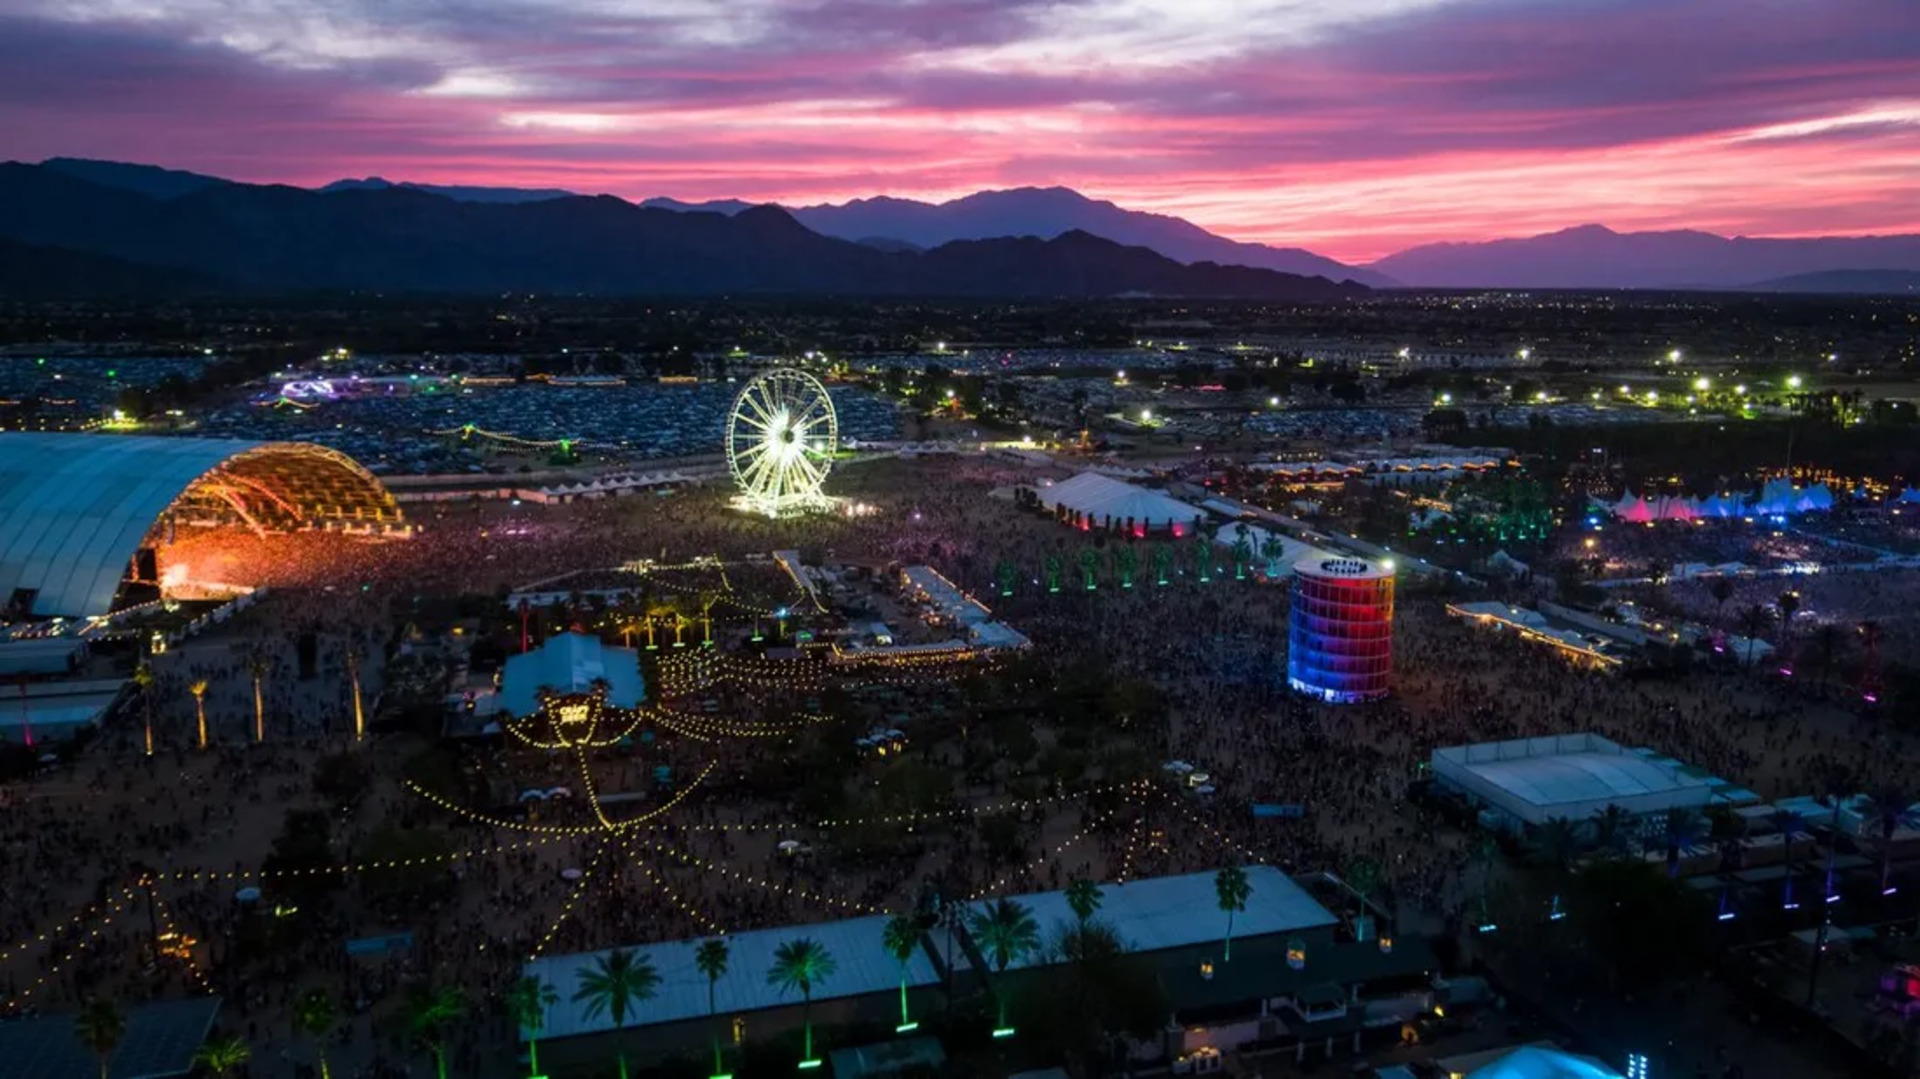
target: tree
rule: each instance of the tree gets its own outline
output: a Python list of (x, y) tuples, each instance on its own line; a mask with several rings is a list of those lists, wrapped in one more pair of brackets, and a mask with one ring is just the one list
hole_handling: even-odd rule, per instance
[(1819, 977), (1832, 921), (1832, 905), (1836, 894), (1834, 890), (1834, 864), (1838, 846), (1842, 808), (1853, 789), (1851, 774), (1842, 768), (1833, 766), (1821, 775), (1822, 803), (1831, 807), (1824, 874), (1819, 907), (1820, 921), (1810, 966), (1805, 1005), (1810, 1011), (1815, 1007)]
[(1077, 878), (1069, 882), (1065, 892), (1065, 900), (1080, 926), (1084, 927), (1100, 909), (1103, 897), (1102, 890), (1096, 882), (1085, 878)]
[(337, 1012), (332, 997), (324, 989), (314, 989), (302, 995), (295, 1003), (293, 1015), (293, 1026), (300, 1032), (314, 1039), (319, 1068), (320, 1079), (331, 1079), (325, 1052), (325, 1040), (337, 1022)]
[(468, 1002), (463, 991), (457, 988), (438, 988), (422, 984), (409, 995), (405, 1012), (409, 1030), (434, 1056), (437, 1079), (447, 1079), (446, 1056), (447, 1041), (453, 1027), (465, 1016)]
[(1230, 961), (1232, 931), (1235, 913), (1244, 911), (1251, 894), (1251, 887), (1243, 868), (1236, 866), (1221, 868), (1215, 875), (1215, 884), (1218, 907), (1228, 916), (1223, 952), (1223, 961)]
[(1837, 623), (1827, 622), (1816, 628), (1810, 638), (1820, 682), (1825, 685), (1837, 659), (1849, 641), (1849, 634)]
[[(596, 958), (592, 967), (579, 972), (579, 986), (572, 999), (586, 1004), (585, 1017), (591, 1021), (604, 1013), (613, 1020), (617, 1032), (622, 1031), (640, 1003), (653, 998), (661, 980), (649, 958), (626, 949), (615, 949)], [(623, 1046), (616, 1054), (621, 1079), (629, 1075)]]
[(1356, 938), (1363, 941), (1377, 938), (1369, 902), (1372, 894), (1378, 887), (1382, 876), (1379, 864), (1371, 858), (1362, 857), (1354, 860), (1347, 866), (1344, 874), (1346, 883), (1356, 897), (1358, 910), (1355, 923)]
[(126, 1022), (123, 1012), (111, 1001), (97, 997), (83, 1007), (75, 1022), (76, 1032), (81, 1041), (94, 1051), (99, 1058), (101, 1079), (108, 1079), (111, 1059), (126, 1030)]
[(1702, 817), (1691, 809), (1677, 807), (1666, 811), (1664, 842), (1667, 872), (1669, 877), (1677, 877), (1682, 852), (1704, 836), (1706, 827)]
[(716, 988), (718, 979), (727, 973), (730, 955), (729, 948), (725, 940), (718, 938), (701, 942), (695, 953), (695, 966), (709, 981), (709, 1019), (713, 1027), (714, 1075), (723, 1074), (722, 1044), (716, 1020), (717, 1016)]
[[(973, 912), (969, 919), (968, 930), (976, 945), (1001, 976), (1012, 963), (1036, 950), (1039, 944), (1038, 926), (1029, 909), (1016, 901), (1002, 897), (981, 910)], [(1004, 986), (998, 986), (995, 993), (998, 1017), (997, 1029), (1006, 1029), (1007, 1002)]]
[(150, 664), (143, 660), (137, 665), (133, 674), (133, 680), (140, 690), (143, 714), (144, 732), (144, 755), (151, 757), (154, 752), (154, 743), (152, 713), (152, 688), (155, 681), (155, 676)]
[(193, 1064), (210, 1072), (223, 1079), (250, 1060), (251, 1056), (250, 1048), (236, 1037), (216, 1036), (208, 1039), (193, 1056)]
[(1568, 894), (1569, 940), (1577, 942), (1577, 958), (1601, 964), (1617, 987), (1633, 989), (1656, 985), (1675, 975), (1698, 972), (1708, 936), (1699, 929), (1704, 916), (1700, 898), (1682, 884), (1642, 861), (1604, 860), (1588, 864), (1573, 877)]
[(1881, 840), (1880, 886), (1882, 895), (1892, 894), (1890, 877), (1891, 859), (1895, 833), (1902, 825), (1915, 799), (1908, 790), (1896, 784), (1888, 783), (1875, 788), (1868, 796), (1869, 810), (1872, 814)]
[(1780, 650), (1782, 659), (1787, 660), (1790, 655), (1787, 644), (1791, 637), (1792, 619), (1801, 604), (1800, 594), (1794, 591), (1785, 591), (1776, 599), (1776, 606), (1779, 612), (1781, 623), (1780, 640), (1781, 646)]
[(264, 706), (263, 685), (264, 679), (270, 670), (270, 663), (264, 650), (256, 647), (249, 653), (247, 664), (252, 684), (255, 715), (255, 743), (264, 743)]
[(900, 966), (899, 1000), (901, 1016), (899, 1027), (904, 1030), (913, 1025), (909, 1009), (908, 987), (910, 962), (920, 944), (921, 932), (918, 922), (907, 914), (895, 914), (883, 926), (882, 937), (883, 948)]
[(208, 748), (208, 736), (204, 704), (204, 698), (211, 684), (205, 678), (193, 681), (188, 688), (193, 697), (196, 711), (198, 748), (204, 750)]
[(559, 1000), (557, 992), (551, 984), (535, 976), (523, 976), (512, 983), (504, 996), (509, 1015), (519, 1028), (527, 1032), (529, 1051), (529, 1076), (540, 1075), (537, 1051), (537, 1038), (544, 1028), (550, 1010)]
[(1777, 808), (1770, 815), (1770, 822), (1783, 839), (1783, 859), (1785, 871), (1783, 890), (1783, 909), (1791, 910), (1797, 906), (1793, 897), (1793, 883), (1795, 864), (1795, 840), (1805, 831), (1805, 822), (1800, 814), (1791, 809)]
[(1761, 604), (1752, 604), (1742, 609), (1736, 617), (1743, 636), (1748, 639), (1746, 662), (1749, 667), (1754, 663), (1754, 653), (1759, 635), (1771, 621), (1771, 611)]
[(1715, 622), (1718, 623), (1724, 606), (1732, 597), (1734, 593), (1734, 586), (1731, 580), (1724, 576), (1716, 576), (1709, 585), (1709, 592), (1715, 603)]
[(1629, 850), (1631, 843), (1632, 816), (1625, 809), (1617, 805), (1610, 804), (1593, 814), (1596, 847), (1604, 855), (1611, 857), (1624, 854)]
[(813, 1061), (811, 1018), (811, 990), (830, 977), (838, 966), (827, 950), (815, 940), (803, 937), (782, 943), (776, 948), (774, 965), (768, 971), (767, 982), (784, 992), (797, 990), (803, 997), (804, 1052), (803, 1061)]

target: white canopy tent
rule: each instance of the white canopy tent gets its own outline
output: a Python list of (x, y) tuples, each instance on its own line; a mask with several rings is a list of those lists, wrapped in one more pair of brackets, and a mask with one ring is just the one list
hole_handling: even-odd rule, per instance
[(1159, 492), (1133, 485), (1096, 472), (1084, 472), (1065, 480), (1038, 489), (1037, 494), (1041, 503), (1049, 509), (1077, 511), (1087, 519), (1097, 523), (1109, 519), (1117, 526), (1130, 519), (1140, 528), (1150, 529), (1189, 525), (1202, 513), (1198, 508)]

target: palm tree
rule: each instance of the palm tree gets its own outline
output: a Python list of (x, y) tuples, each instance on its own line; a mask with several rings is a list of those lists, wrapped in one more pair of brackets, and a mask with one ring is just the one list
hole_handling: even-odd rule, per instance
[(1776, 808), (1770, 816), (1770, 822), (1783, 838), (1783, 855), (1785, 872), (1783, 892), (1783, 909), (1790, 910), (1798, 908), (1793, 898), (1794, 840), (1805, 831), (1805, 822), (1800, 814), (1790, 809)]
[[(968, 923), (968, 932), (988, 960), (1000, 975), (1013, 963), (1037, 949), (1039, 943), (1038, 926), (1029, 909), (1016, 901), (1002, 897), (983, 909), (972, 913)], [(995, 1030), (1007, 1030), (1005, 987), (998, 987), (995, 994), (998, 1007), (998, 1022)]]
[(314, 1038), (319, 1065), (320, 1079), (331, 1079), (325, 1053), (325, 1039), (336, 1023), (337, 1013), (334, 1002), (330, 995), (324, 989), (313, 989), (296, 1000), (293, 1016), (294, 1029)]
[(1232, 931), (1235, 913), (1243, 911), (1252, 891), (1244, 869), (1238, 866), (1229, 866), (1221, 869), (1216, 873), (1215, 884), (1218, 906), (1227, 916), (1227, 925), (1223, 953), (1223, 961), (1230, 961)]
[(1748, 640), (1746, 662), (1748, 666), (1753, 666), (1754, 654), (1759, 635), (1771, 621), (1771, 611), (1765, 605), (1753, 604), (1742, 609), (1736, 618), (1743, 634)]
[(551, 984), (535, 976), (525, 976), (513, 981), (505, 995), (505, 1002), (510, 1016), (520, 1028), (528, 1033), (530, 1076), (538, 1076), (537, 1037), (544, 1028), (549, 1011), (559, 1000), (557, 993)]
[(713, 1042), (715, 1064), (714, 1075), (723, 1074), (723, 1062), (721, 1041), (717, 1025), (714, 1021), (717, 1016), (716, 990), (717, 980), (727, 973), (730, 954), (726, 940), (717, 938), (700, 943), (695, 952), (695, 967), (708, 978), (709, 986), (709, 1021), (714, 1025)]
[(1848, 643), (1849, 635), (1836, 623), (1828, 622), (1822, 624), (1814, 631), (1811, 639), (1814, 653), (1817, 657), (1820, 682), (1825, 685), (1837, 659)]
[(1070, 881), (1065, 891), (1065, 900), (1080, 926), (1084, 928), (1101, 907), (1103, 894), (1097, 882), (1082, 877)]
[[(617, 1032), (623, 1030), (639, 1004), (653, 997), (661, 980), (649, 958), (626, 949), (615, 949), (595, 959), (593, 967), (579, 972), (579, 986), (572, 1000), (586, 1003), (585, 1018), (592, 1020), (604, 1012), (612, 1018)], [(623, 1047), (617, 1054), (620, 1079), (626, 1079), (628, 1071)]]
[(346, 663), (349, 679), (353, 711), (354, 737), (356, 742), (363, 741), (365, 732), (364, 712), (359, 667), (360, 651), (357, 644), (349, 643), (346, 650)]
[(1705, 831), (1703, 820), (1699, 814), (1690, 809), (1676, 807), (1668, 810), (1665, 820), (1665, 850), (1667, 871), (1670, 877), (1677, 876), (1682, 852), (1702, 837)]
[(1713, 579), (1709, 586), (1709, 592), (1715, 603), (1715, 622), (1718, 623), (1724, 606), (1732, 597), (1734, 593), (1734, 587), (1732, 581), (1724, 576), (1718, 576)]
[(76, 1032), (82, 1042), (99, 1056), (101, 1079), (108, 1079), (111, 1059), (126, 1030), (125, 1016), (112, 1001), (98, 998), (88, 1002), (75, 1020)]
[(1605, 856), (1612, 857), (1627, 853), (1631, 840), (1632, 818), (1630, 813), (1618, 805), (1610, 804), (1593, 814), (1596, 847)]
[(1904, 788), (1890, 783), (1878, 787), (1869, 794), (1868, 799), (1881, 840), (1880, 886), (1882, 895), (1892, 894), (1890, 874), (1894, 835), (1904, 822), (1907, 814), (1916, 799)]
[(1360, 941), (1375, 939), (1377, 936), (1369, 903), (1371, 895), (1378, 888), (1381, 878), (1380, 864), (1370, 858), (1360, 857), (1347, 864), (1344, 874), (1345, 882), (1357, 900), (1358, 912), (1355, 921), (1355, 936)]
[(415, 989), (408, 999), (406, 1013), (410, 1032), (434, 1055), (437, 1079), (447, 1079), (446, 1058), (446, 1042), (451, 1029), (466, 1014), (467, 1000), (463, 991), (457, 988), (438, 989), (428, 984)]
[(883, 948), (900, 966), (899, 998), (901, 1014), (899, 1030), (905, 1031), (915, 1026), (910, 1016), (908, 993), (909, 965), (920, 944), (921, 932), (918, 922), (907, 914), (896, 914), (888, 919), (883, 928)]
[(830, 977), (838, 966), (828, 951), (814, 939), (802, 937), (783, 943), (776, 948), (774, 964), (768, 973), (767, 983), (784, 991), (797, 990), (803, 995), (804, 1051), (803, 1062), (813, 1060), (810, 1008), (812, 989)]
[(249, 653), (247, 664), (252, 682), (255, 712), (255, 735), (256, 743), (264, 743), (264, 712), (263, 681), (270, 669), (270, 663), (264, 651), (257, 647)]
[(251, 1054), (250, 1048), (242, 1041), (234, 1037), (217, 1036), (208, 1039), (193, 1056), (193, 1064), (210, 1072), (223, 1079), (250, 1060)]
[(1822, 803), (1831, 807), (1820, 907), (1821, 918), (1811, 960), (1805, 1004), (1810, 1011), (1816, 1004), (1819, 975), (1832, 921), (1832, 905), (1837, 896), (1834, 890), (1834, 863), (1837, 851), (1842, 809), (1852, 790), (1851, 775), (1841, 768), (1835, 766), (1821, 776)]
[(1535, 828), (1530, 840), (1531, 851), (1556, 877), (1565, 873), (1578, 851), (1579, 839), (1576, 826), (1567, 818), (1555, 816), (1548, 818)]
[(136, 666), (132, 679), (140, 689), (143, 711), (144, 733), (144, 755), (151, 757), (154, 752), (154, 745), (152, 715), (152, 688), (155, 678), (151, 665), (143, 660)]
[(204, 698), (210, 686), (209, 681), (203, 678), (193, 681), (188, 688), (193, 697), (196, 711), (198, 743), (198, 749), (205, 750), (208, 746), (208, 737), (204, 705)]
[(1800, 594), (1794, 591), (1785, 591), (1776, 599), (1776, 606), (1779, 612), (1781, 621), (1780, 642), (1781, 646), (1780, 650), (1783, 661), (1790, 663), (1788, 644), (1791, 637), (1792, 619), (1801, 604)]

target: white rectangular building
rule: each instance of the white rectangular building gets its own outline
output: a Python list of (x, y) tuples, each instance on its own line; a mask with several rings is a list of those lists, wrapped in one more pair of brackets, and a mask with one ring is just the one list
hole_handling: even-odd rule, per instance
[(1437, 748), (1431, 756), (1431, 772), (1438, 783), (1529, 826), (1557, 816), (1580, 824), (1612, 804), (1638, 817), (1661, 813), (1673, 808), (1701, 809), (1713, 800), (1719, 780), (1672, 760), (1641, 755), (1595, 734), (1581, 733)]

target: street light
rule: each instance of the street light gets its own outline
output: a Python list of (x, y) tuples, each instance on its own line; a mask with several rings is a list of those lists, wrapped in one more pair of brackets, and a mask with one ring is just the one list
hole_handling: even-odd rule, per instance
[(1518, 357), (1522, 362), (1529, 360), (1531, 356), (1531, 350), (1528, 348), (1521, 348), (1518, 352)]
[(1696, 391), (1705, 391), (1709, 389), (1711, 384), (1710, 379), (1702, 375), (1694, 380), (1693, 386)]
[(1673, 348), (1668, 354), (1667, 360), (1671, 363), (1679, 363), (1683, 352), (1677, 348)]
[(1797, 375), (1787, 377), (1786, 384), (1789, 389), (1800, 389), (1803, 381), (1801, 377)]

